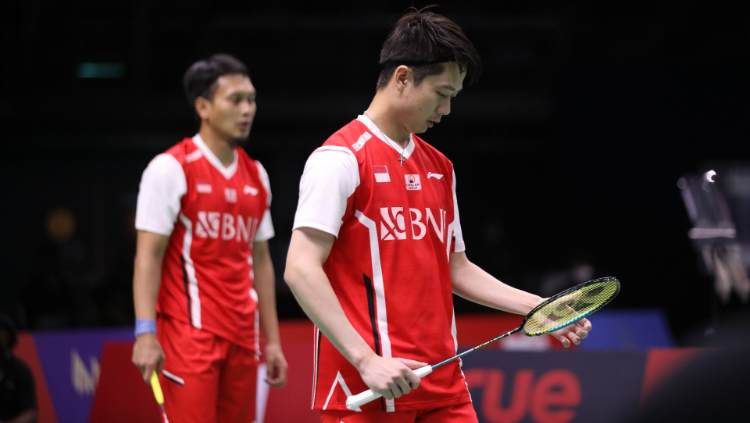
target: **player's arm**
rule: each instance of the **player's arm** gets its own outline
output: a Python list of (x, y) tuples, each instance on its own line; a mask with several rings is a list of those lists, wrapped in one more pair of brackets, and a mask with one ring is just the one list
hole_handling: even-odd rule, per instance
[(451, 254), (450, 263), (454, 293), (470, 301), (489, 307), (516, 314), (525, 315), (535, 306), (542, 301), (541, 297), (513, 287), (502, 282), (485, 271), (469, 260), (464, 251)]
[[(513, 287), (500, 281), (469, 260), (464, 251), (451, 254), (450, 263), (453, 285), (453, 292), (457, 295), (470, 301), (496, 309), (516, 314), (525, 315), (538, 304), (543, 301), (543, 298), (528, 292)], [(573, 344), (579, 344), (591, 329), (591, 324), (587, 319), (583, 319), (580, 323), (569, 326), (553, 333), (554, 337), (560, 341), (565, 348)]]
[(254, 281), (255, 288), (258, 295), (258, 303), (261, 327), (266, 341), (265, 346), (265, 357), (267, 369), (266, 382), (275, 387), (283, 386), (286, 382), (288, 365), (282, 351), (279, 330), (275, 292), (275, 278), (273, 265), (267, 241), (254, 241), (253, 246), (253, 259)]
[(180, 199), (186, 191), (186, 181), (182, 167), (175, 158), (167, 154), (160, 154), (151, 161), (143, 173), (139, 189), (136, 211), (135, 225), (138, 230), (136, 244), (136, 254), (133, 277), (133, 296), (136, 324), (132, 361), (142, 374), (144, 381), (148, 381), (153, 370), (160, 370), (164, 357), (163, 352), (156, 338), (156, 306), (161, 280), (162, 264), (172, 230), (181, 206)]
[(421, 367), (426, 364), (412, 360), (384, 358), (377, 355), (351, 324), (343, 310), (323, 269), (323, 265), (329, 254), (334, 241), (334, 236), (325, 232), (307, 227), (301, 227), (293, 231), (289, 248), (284, 276), (286, 281), (302, 309), (345, 358), (358, 370), (364, 382), (372, 389), (387, 398), (399, 397), (417, 387), (420, 379), (409, 369)]
[[(169, 239), (167, 236), (147, 231), (139, 230), (137, 234), (136, 254), (134, 267), (133, 284), (133, 297), (136, 322), (155, 322), (156, 316), (156, 306), (161, 279), (162, 263)], [(137, 335), (134, 346), (132, 360), (141, 373), (146, 382), (154, 370), (160, 371), (164, 356), (162, 349), (157, 341), (155, 331), (146, 331)]]

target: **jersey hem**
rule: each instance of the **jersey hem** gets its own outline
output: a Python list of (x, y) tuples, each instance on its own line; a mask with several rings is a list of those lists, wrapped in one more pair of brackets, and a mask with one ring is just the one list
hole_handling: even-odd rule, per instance
[[(210, 326), (203, 325), (201, 328), (194, 328), (200, 331), (204, 331), (224, 340), (230, 343), (246, 349), (259, 355), (260, 350), (255, 347), (252, 342), (248, 343), (239, 342), (237, 340), (225, 333), (220, 333), (220, 331), (213, 330)], [(179, 321), (188, 325), (192, 326), (191, 322), (186, 319), (182, 316), (176, 316), (160, 310), (157, 314), (157, 320), (160, 318), (165, 318)]]

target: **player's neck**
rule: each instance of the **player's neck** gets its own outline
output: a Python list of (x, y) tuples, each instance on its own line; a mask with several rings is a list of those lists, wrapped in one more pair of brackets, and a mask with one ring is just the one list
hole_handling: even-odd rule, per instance
[(408, 130), (399, 123), (393, 110), (387, 106), (385, 99), (380, 98), (380, 93), (376, 94), (368, 108), (364, 114), (386, 135), (405, 149), (410, 141), (410, 134)]
[(214, 154), (224, 166), (228, 166), (232, 164), (234, 160), (234, 144), (220, 136), (214, 131), (206, 125), (202, 125), (199, 133), (206, 145)]

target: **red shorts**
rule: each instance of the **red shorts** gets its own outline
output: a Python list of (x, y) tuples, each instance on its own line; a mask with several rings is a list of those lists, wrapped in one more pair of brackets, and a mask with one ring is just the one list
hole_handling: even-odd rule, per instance
[(211, 333), (194, 328), (187, 323), (160, 316), (157, 320), (157, 336), (166, 356), (160, 380), (164, 392), (166, 413), (170, 421), (175, 423), (190, 422), (200, 423), (211, 422), (251, 422), (255, 419), (258, 359), (255, 352), (232, 343)]
[(362, 412), (346, 411), (325, 411), (321, 412), (321, 423), (415, 423), (419, 422), (426, 423), (432, 422), (449, 423), (476, 423), (478, 420), (476, 413), (471, 402), (466, 402), (445, 407), (422, 410), (411, 410), (405, 411), (387, 412), (380, 410), (374, 410)]

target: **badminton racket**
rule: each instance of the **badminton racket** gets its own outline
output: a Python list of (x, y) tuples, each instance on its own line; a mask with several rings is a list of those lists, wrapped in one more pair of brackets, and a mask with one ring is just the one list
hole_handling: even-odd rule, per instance
[(150, 379), (150, 384), (156, 401), (159, 406), (161, 414), (162, 419), (162, 423), (169, 423), (165, 410), (164, 405), (164, 398), (160, 383), (156, 372), (153, 372)]
[[(620, 292), (620, 282), (614, 277), (602, 277), (576, 285), (548, 298), (530, 311), (525, 317), (521, 325), (509, 331), (436, 364), (423, 366), (413, 371), (420, 378), (428, 375), (438, 368), (457, 360), (470, 353), (517, 332), (521, 331), (528, 336), (537, 336), (553, 332), (578, 321), (599, 310), (613, 299)], [(383, 396), (373, 390), (369, 389), (360, 393), (347, 398), (346, 405), (349, 410), (359, 410), (361, 406)]]

